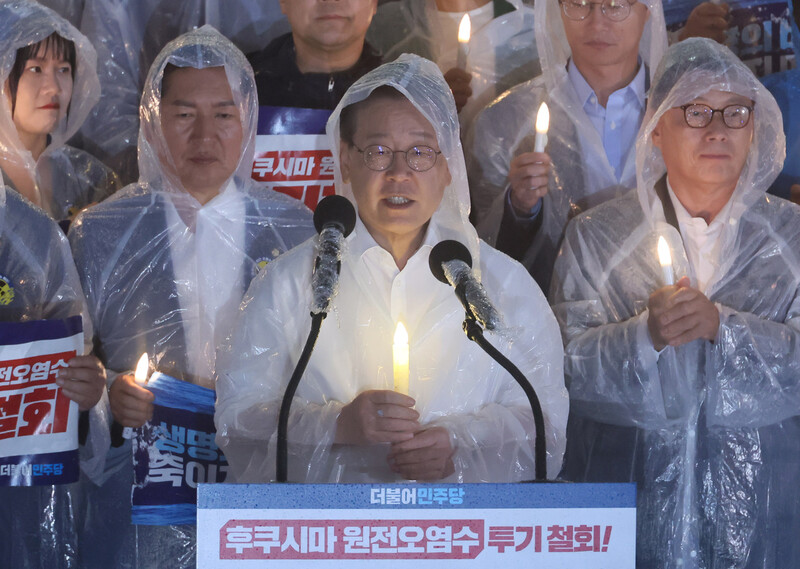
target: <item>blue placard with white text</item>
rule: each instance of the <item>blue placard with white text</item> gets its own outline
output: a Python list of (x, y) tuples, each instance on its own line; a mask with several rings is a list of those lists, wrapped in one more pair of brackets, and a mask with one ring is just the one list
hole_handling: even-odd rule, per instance
[(196, 487), (201, 482), (224, 482), (228, 469), (227, 460), (214, 442), (216, 432), (213, 421), (215, 394), (214, 390), (191, 384), (157, 372), (146, 386), (155, 395), (153, 418), (136, 432), (133, 442), (134, 485), (132, 491), (132, 523), (142, 525), (171, 525), (194, 524), (196, 519)]

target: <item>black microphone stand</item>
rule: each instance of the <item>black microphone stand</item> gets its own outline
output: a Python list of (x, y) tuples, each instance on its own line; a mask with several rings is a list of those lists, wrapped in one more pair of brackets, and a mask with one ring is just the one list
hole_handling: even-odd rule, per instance
[(311, 313), (311, 328), (306, 343), (285, 391), (283, 397), (279, 415), (277, 435), (276, 482), (287, 482), (288, 472), (288, 422), (292, 401), (300, 381), (309, 361), (319, 335), (322, 323), (326, 316), (326, 312)]
[[(539, 399), (533, 387), (519, 369), (484, 337), (482, 328), (471, 311), (466, 310), (463, 325), (464, 331), (469, 339), (478, 345), (510, 374), (525, 392), (533, 413), (535, 428), (534, 450), (535, 472), (535, 482), (547, 482), (546, 461), (547, 460), (545, 428), (543, 413)], [(463, 295), (463, 290), (457, 292)]]

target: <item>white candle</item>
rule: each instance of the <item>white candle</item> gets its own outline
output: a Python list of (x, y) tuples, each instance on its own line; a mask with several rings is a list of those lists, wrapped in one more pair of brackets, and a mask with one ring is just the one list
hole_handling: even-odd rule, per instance
[(471, 35), (471, 23), (469, 15), (465, 14), (461, 19), (458, 32), (458, 42), (457, 65), (459, 69), (465, 70), (468, 51), (468, 46)]
[(535, 139), (534, 152), (540, 153), (544, 152), (547, 142), (547, 135), (549, 128), (549, 124), (550, 116), (549, 109), (546, 103), (542, 102), (537, 113), (535, 128), (536, 134)]
[[(144, 386), (148, 383), (149, 361), (147, 352), (144, 352), (137, 363), (134, 374), (134, 380), (137, 385)], [(133, 428), (129, 427), (125, 427), (123, 430), (123, 438), (128, 439), (132, 438), (133, 434)]]
[(409, 341), (408, 334), (405, 327), (401, 321), (398, 321), (395, 332), (393, 342), (393, 363), (394, 391), (408, 395), (409, 391)]
[(666, 241), (663, 236), (660, 236), (657, 245), (659, 261), (662, 268), (663, 278), (665, 286), (674, 285), (674, 277), (672, 259), (670, 249)]

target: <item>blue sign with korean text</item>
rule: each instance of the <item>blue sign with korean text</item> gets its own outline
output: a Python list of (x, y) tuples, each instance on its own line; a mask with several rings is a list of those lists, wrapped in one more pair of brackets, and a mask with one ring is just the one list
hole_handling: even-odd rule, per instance
[(228, 469), (227, 461), (214, 440), (216, 432), (213, 421), (215, 394), (213, 390), (185, 382), (157, 372), (146, 386), (155, 394), (153, 419), (137, 431), (133, 443), (133, 457), (135, 478), (132, 493), (132, 523), (144, 525), (171, 525), (194, 524), (196, 520), (196, 488), (199, 483), (212, 482), (224, 482)]

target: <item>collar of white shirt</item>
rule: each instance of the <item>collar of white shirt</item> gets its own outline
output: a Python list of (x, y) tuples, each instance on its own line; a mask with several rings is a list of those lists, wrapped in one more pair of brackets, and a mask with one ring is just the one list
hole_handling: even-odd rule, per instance
[[(594, 90), (588, 83), (571, 59), (570, 60), (567, 67), (569, 79), (575, 90), (579, 100), (587, 112), (592, 108), (596, 108), (599, 104)], [(630, 83), (621, 89), (613, 93), (612, 96), (620, 94), (626, 98), (630, 102), (638, 103), (639, 109), (645, 109), (645, 88), (646, 78), (645, 73), (646, 67), (640, 60), (638, 72)]]
[[(357, 218), (355, 229), (347, 239), (349, 252), (353, 257), (362, 258), (366, 255), (373, 258), (379, 258), (384, 255), (387, 260), (393, 260), (391, 254), (378, 244), (363, 223), (360, 218)], [(437, 230), (434, 222), (430, 221), (426, 229), (425, 237), (420, 247), (412, 256), (413, 257), (419, 254), (419, 252), (425, 249), (431, 250), (441, 239)]]

